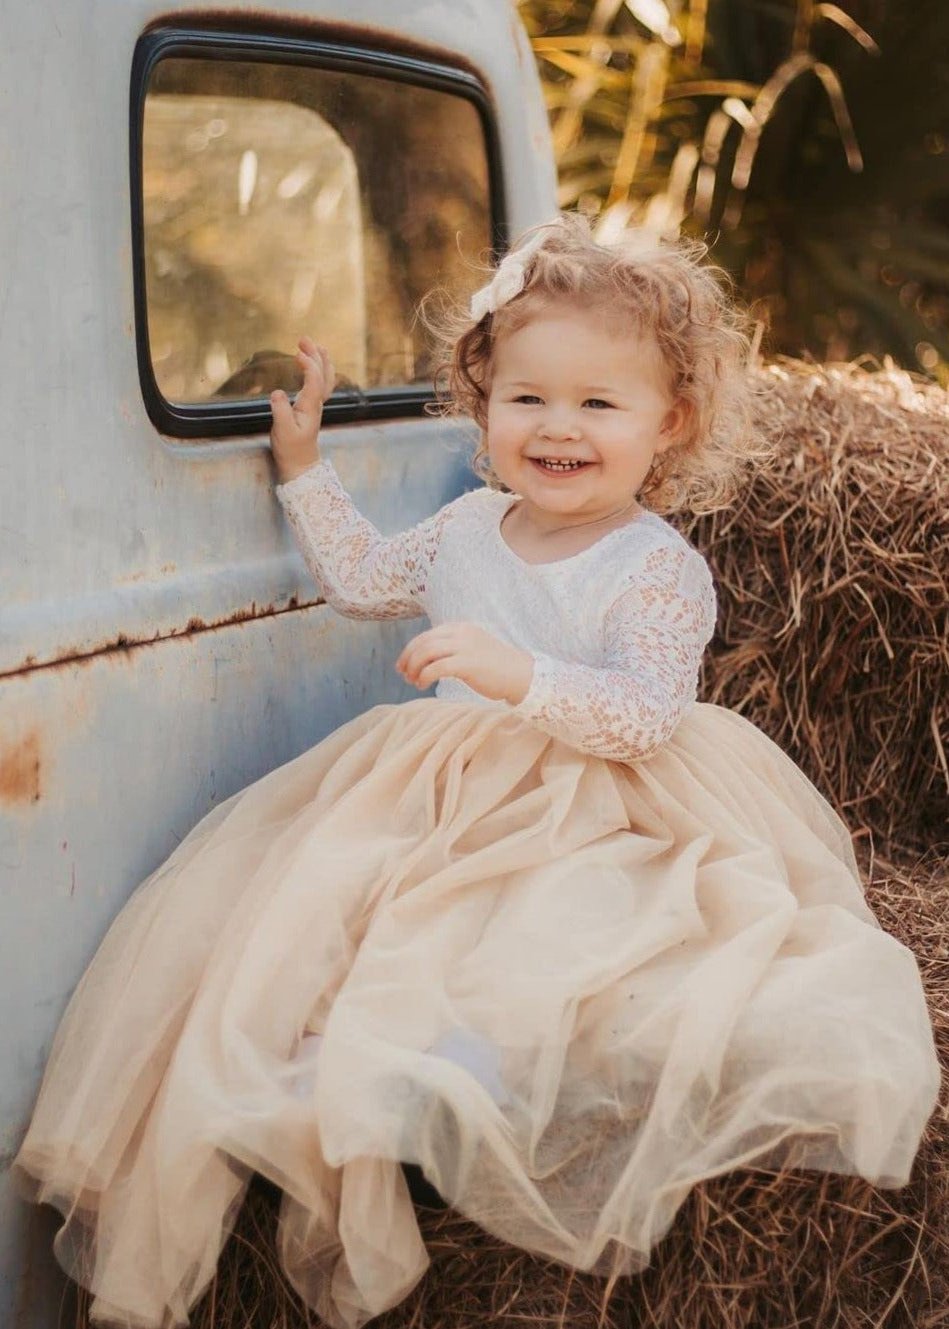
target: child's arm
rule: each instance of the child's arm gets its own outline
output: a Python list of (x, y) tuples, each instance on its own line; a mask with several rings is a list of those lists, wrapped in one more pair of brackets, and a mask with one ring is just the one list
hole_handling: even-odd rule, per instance
[(691, 546), (678, 542), (657, 547), (647, 557), (645, 566), (610, 606), (604, 626), (604, 666), (592, 667), (522, 650), (470, 623), (443, 624), (414, 638), (404, 649), (395, 666), (413, 686), (424, 688), (443, 677), (455, 677), (490, 699), (507, 702), (511, 709), (579, 749), (610, 759), (632, 761), (650, 757), (667, 739), (694, 700), (697, 677), (704, 650), (714, 631), (717, 608), (714, 585), (705, 559)]
[(694, 700), (699, 666), (717, 621), (715, 587), (705, 559), (695, 550), (679, 543), (660, 546), (649, 555), (645, 569), (609, 609), (605, 626), (605, 667), (587, 667), (535, 653), (532, 681), (525, 697), (513, 709), (574, 746), (597, 755), (623, 761), (642, 760), (652, 755), (670, 736)]
[(452, 510), (452, 504), (413, 529), (387, 539), (358, 512), (330, 464), (321, 458), (317, 443), (324, 402), (331, 393), (336, 375), (327, 350), (306, 337), (300, 339), (297, 358), (305, 378), (293, 404), (281, 390), (270, 395), (273, 414), (271, 445), (279, 482), (275, 490), (312, 576), (331, 606), (348, 617), (369, 619), (422, 616), (426, 611), (424, 602), (427, 580), (445, 520)]
[(330, 463), (322, 460), (275, 489), (308, 568), (328, 603), (343, 616), (364, 619), (423, 616), (426, 612), (425, 600), (428, 578), (444, 526), (455, 506), (454, 502), (411, 529), (387, 539), (357, 510)]

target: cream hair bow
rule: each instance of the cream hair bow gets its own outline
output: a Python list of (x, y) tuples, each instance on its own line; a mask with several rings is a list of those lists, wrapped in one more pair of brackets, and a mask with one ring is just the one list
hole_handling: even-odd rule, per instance
[(470, 315), (475, 322), (479, 322), (486, 314), (495, 312), (522, 291), (525, 283), (527, 266), (534, 255), (547, 239), (550, 229), (562, 225), (560, 218), (542, 225), (516, 250), (509, 251), (501, 261), (490, 282), (473, 294), (470, 303)]

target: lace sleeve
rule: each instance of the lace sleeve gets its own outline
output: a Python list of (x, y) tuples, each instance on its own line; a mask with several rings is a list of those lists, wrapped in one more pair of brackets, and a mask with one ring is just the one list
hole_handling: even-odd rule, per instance
[(576, 747), (596, 755), (628, 762), (648, 758), (668, 739), (695, 699), (698, 672), (704, 650), (714, 631), (717, 607), (714, 585), (706, 560), (694, 549), (679, 543), (661, 546), (648, 554), (643, 572), (611, 605), (605, 623), (603, 668), (565, 662), (537, 652), (531, 685), (525, 698), (513, 710)]
[(322, 460), (286, 483), (274, 488), (308, 568), (328, 603), (343, 616), (360, 619), (407, 618), (424, 616), (427, 582), (443, 527), (454, 505), (450, 504), (415, 527), (391, 537), (383, 537), (376, 527), (359, 513), (329, 461)]

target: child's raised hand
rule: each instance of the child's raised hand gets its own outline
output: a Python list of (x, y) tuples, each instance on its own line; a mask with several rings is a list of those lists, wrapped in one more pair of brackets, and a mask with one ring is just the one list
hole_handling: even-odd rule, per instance
[(285, 483), (320, 460), (317, 441), (324, 403), (333, 390), (336, 378), (335, 369), (325, 348), (317, 345), (308, 337), (302, 337), (296, 359), (303, 369), (304, 381), (292, 405), (286, 393), (277, 389), (270, 396), (273, 419), (270, 441), (280, 483)]
[(494, 700), (504, 700), (515, 706), (527, 695), (533, 674), (534, 661), (531, 654), (497, 638), (476, 624), (458, 622), (443, 624), (417, 635), (405, 646), (396, 663), (396, 668), (409, 683), (422, 691), (441, 677), (450, 676), (459, 679), (480, 694)]

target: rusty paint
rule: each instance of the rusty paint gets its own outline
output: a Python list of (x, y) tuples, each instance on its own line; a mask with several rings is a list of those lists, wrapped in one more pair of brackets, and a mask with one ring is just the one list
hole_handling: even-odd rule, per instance
[(133, 637), (121, 632), (112, 640), (84, 648), (66, 647), (51, 660), (38, 663), (33, 655), (27, 656), (19, 667), (0, 672), (0, 680), (17, 677), (39, 670), (55, 670), (71, 665), (85, 663), (103, 656), (125, 655), (133, 650), (165, 641), (180, 641), (189, 639), (192, 635), (270, 618), (303, 609), (317, 608), (327, 603), (321, 598), (301, 603), (294, 593), (283, 606), (266, 605), (258, 607), (254, 601), (250, 606), (209, 622), (193, 615), (184, 627), (149, 636)]
[[(153, 578), (154, 574), (151, 570), (146, 568), (116, 578), (115, 585), (122, 586), (145, 582)], [(158, 570), (158, 574), (171, 574), (177, 571), (177, 563), (169, 562), (162, 565)]]
[(41, 796), (40, 771), (41, 767), (39, 735), (37, 731), (33, 731), (8, 750), (0, 753), (0, 802), (10, 804), (26, 804), (38, 802)]

